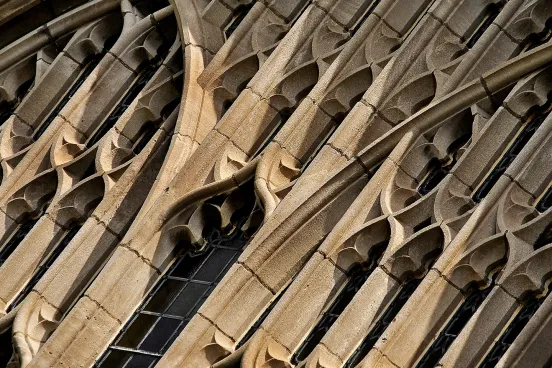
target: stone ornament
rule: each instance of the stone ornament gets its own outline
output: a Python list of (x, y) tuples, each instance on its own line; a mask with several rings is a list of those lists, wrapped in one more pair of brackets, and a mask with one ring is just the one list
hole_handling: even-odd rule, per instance
[(40, 1), (0, 0), (0, 291), (0, 365), (11, 367), (319, 367), (546, 367), (552, 358), (548, 343), (552, 335), (550, 290), (552, 226), (551, 118), (552, 7), (547, 0), (48, 0)]

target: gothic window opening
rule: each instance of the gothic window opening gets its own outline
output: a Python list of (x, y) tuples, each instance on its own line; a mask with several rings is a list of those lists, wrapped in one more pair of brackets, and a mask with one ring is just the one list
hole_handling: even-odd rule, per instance
[(0, 126), (2, 126), (13, 113), (19, 105), (23, 99), (28, 93), (32, 87), (34, 82), (34, 75), (32, 78), (21, 84), (18, 88), (16, 92), (16, 97), (12, 102), (4, 101), (0, 102)]
[(542, 196), (535, 207), (536, 207), (536, 209), (539, 213), (543, 213), (547, 211), (551, 206), (552, 208), (552, 186), (548, 188), (548, 189)]
[(552, 19), (548, 19), (545, 24), (545, 27), (543, 31), (538, 33), (534, 33), (528, 36), (521, 47), (523, 52), (529, 51), (548, 42), (552, 37)]
[[(160, 114), (160, 118), (155, 121), (150, 121), (145, 123), (141, 128), (138, 134), (138, 137), (135, 142), (132, 149), (134, 154), (137, 155), (143, 150), (154, 135), (164, 122), (178, 106), (180, 102), (180, 98), (177, 98), (164, 106)], [(182, 86), (179, 86), (177, 90), (182, 91)]]
[(245, 344), (254, 334), (259, 328), (266, 319), (271, 312), (278, 303), (282, 297), (286, 292), (295, 279), (295, 277), (293, 277), (283, 290), (279, 293), (275, 299), (273, 299), (268, 307), (261, 315), (251, 327), (244, 336), (238, 343), (235, 349), (237, 350)]
[(50, 197), (47, 201), (42, 207), (41, 211), (35, 215), (31, 214), (27, 214), (14, 230), (11, 235), (8, 239), (3, 245), (0, 249), (0, 266), (2, 265), (18, 246), (32, 229), (45, 213), (50, 203), (54, 193), (52, 193)]
[(417, 190), (419, 194), (423, 196), (427, 194), (437, 186), (448, 174), (456, 164), (459, 158), (459, 150), (464, 147), (471, 137), (471, 133), (469, 134), (465, 134), (458, 138), (453, 142), (450, 145), (447, 150), (447, 155), (442, 159), (433, 158), (430, 162), (430, 168), (428, 173), (419, 186)]
[(531, 138), (535, 132), (541, 125), (547, 117), (552, 108), (552, 104), (549, 100), (545, 105), (534, 108), (529, 114), (520, 130), (508, 147), (500, 159), (495, 165), (492, 170), (477, 189), (472, 198), (475, 202), (480, 202), (490, 191), (499, 179), (506, 171)]
[(366, 20), (372, 13), (382, 0), (372, 0), (370, 4), (368, 6), (366, 11), (356, 24), (351, 31), (351, 35), (353, 35), (359, 30), (362, 25)]
[(523, 304), (518, 310), (515, 316), (503, 331), (498, 340), (494, 344), (479, 366), (479, 368), (488, 368), (495, 367), (502, 357), (537, 311), (552, 290), (552, 288), (548, 288), (548, 291), (544, 294), (537, 295), (533, 293)]
[(294, 354), (291, 359), (292, 364), (297, 365), (308, 357), (308, 356), (320, 342), (357, 293), (361, 288), (377, 266), (380, 259), (387, 245), (387, 240), (375, 246), (371, 252), (368, 262), (356, 266), (351, 270), (347, 281), (335, 298), (329, 307), (322, 315), (314, 327)]
[(476, 312), (494, 287), (498, 272), (494, 272), (491, 283), (480, 289), (477, 285), (471, 287), (461, 304), (433, 343), (428, 349), (416, 366), (418, 368), (428, 368), (435, 367), (439, 361), (446, 353), (454, 341), (462, 331), (465, 326)]
[(94, 133), (86, 143), (86, 147), (89, 148), (95, 144), (114, 126), (117, 121), (154, 75), (161, 63), (161, 58), (157, 57), (147, 62), (144, 68), (137, 77), (123, 97), (109, 115)]
[(39, 266), (31, 279), (24, 289), (19, 294), (15, 300), (11, 303), (8, 309), (8, 312), (21, 303), (32, 290), (58, 257), (68, 245), (83, 225), (75, 223), (66, 230), (59, 242), (55, 245), (50, 253), (46, 256), (44, 260)]
[[(161, 358), (202, 305), (243, 251), (249, 240), (252, 232), (244, 227), (257, 212), (254, 201), (249, 201), (243, 208), (235, 212), (231, 220), (233, 225), (229, 233), (219, 228), (212, 228), (204, 230), (205, 243), (201, 249), (193, 249), (180, 253), (166, 272), (160, 279), (116, 339), (96, 364), (97, 367), (151, 367)], [(253, 193), (252, 182), (246, 184), (249, 191)], [(212, 199), (222, 203), (224, 197)]]
[(92, 55), (83, 62), (84, 66), (75, 81), (63, 97), (40, 126), (36, 130), (33, 136), (34, 141), (38, 140), (61, 111), (92, 72), (107, 52), (116, 41), (117, 37), (114, 36), (107, 39), (104, 44), (104, 49), (99, 53), (95, 55)]
[(250, 10), (256, 2), (252, 2), (252, 3), (244, 5), (240, 5), (234, 9), (234, 13), (232, 18), (229, 24), (224, 30), (225, 37), (228, 39), (238, 27), (245, 18)]
[(12, 330), (10, 327), (9, 329), (0, 334), (0, 366), (7, 367), (9, 362), (11, 359), (13, 353), (12, 340)]
[(552, 243), (552, 223), (551, 223), (546, 226), (546, 227), (536, 240), (534, 244), (534, 249), (537, 250), (547, 245)]
[(501, 2), (489, 4), (486, 9), (483, 17), (480, 22), (475, 31), (469, 39), (466, 45), (468, 49), (473, 48), (477, 42), (481, 37), (484, 33), (490, 26), (496, 18), (504, 5), (504, 1), (499, 1)]
[(404, 283), (399, 291), (388, 306), (382, 316), (378, 320), (367, 336), (344, 365), (345, 368), (350, 368), (355, 367), (362, 361), (397, 315), (415, 291), (423, 279), (424, 278), (413, 278)]

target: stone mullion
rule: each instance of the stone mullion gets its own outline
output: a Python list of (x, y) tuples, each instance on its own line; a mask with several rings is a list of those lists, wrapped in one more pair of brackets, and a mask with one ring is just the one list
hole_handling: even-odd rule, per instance
[[(545, 298), (548, 291), (545, 289), (542, 295), (535, 295), (534, 291), (526, 290), (528, 294), (520, 298), (520, 290), (513, 291), (506, 286), (511, 278), (515, 277), (516, 273), (507, 270), (513, 270), (517, 267), (516, 263), (528, 256), (548, 246), (547, 240), (542, 241), (542, 235), (546, 235), (550, 222), (550, 215), (546, 212), (538, 216), (538, 222), (530, 221), (526, 218), (514, 218), (508, 221), (504, 218), (508, 214), (501, 214), (502, 220), (506, 227), (507, 231), (512, 231), (508, 235), (509, 256), (505, 268), (505, 274), (499, 278), (500, 288), (496, 293), (508, 294), (496, 301), (492, 294), (489, 299), (472, 318), (442, 360), (443, 364), (465, 365), (476, 364), (484, 359), (488, 365), (490, 357), (495, 365), (507, 347), (494, 345), (504, 344), (502, 338), (506, 337), (510, 344), (519, 346), (520, 342), (519, 337), (524, 336), (521, 341), (527, 337), (525, 326), (515, 319), (521, 314), (525, 314), (524, 318), (530, 318), (529, 323), (534, 326), (533, 317), (537, 320), (542, 319), (541, 309), (537, 304), (547, 305)], [(515, 181), (511, 191), (507, 195), (513, 197), (518, 196), (522, 185), (533, 190), (537, 188), (546, 188), (549, 183), (549, 170), (538, 175), (531, 174), (542, 158), (548, 156), (550, 135), (548, 134), (547, 140), (541, 144), (531, 159), (523, 168), (521, 173), (515, 177)], [(512, 300), (514, 310), (503, 313), (497, 311), (506, 304), (503, 299), (507, 296)], [(533, 312), (538, 308), (534, 316), (527, 315), (526, 307), (532, 308)], [(537, 203), (531, 195), (528, 200), (536, 207)], [(510, 328), (514, 323), (518, 323), (513, 332)], [(538, 340), (532, 340), (532, 343), (539, 344)], [(529, 193), (522, 189), (524, 195)], [(473, 336), (478, 336), (475, 342)], [(540, 290), (535, 294), (541, 294)]]
[(551, 316), (552, 298), (547, 297), (543, 304), (536, 313), (502, 357), (497, 366), (505, 367), (510, 366), (524, 367), (545, 366), (550, 360), (550, 355), (548, 352), (548, 348), (551, 337), (552, 327), (550, 317)]
[[(267, 64), (264, 65), (263, 68), (266, 68), (269, 63), (268, 61)], [(240, 99), (244, 100), (243, 93), (241, 97), (240, 95)], [(251, 85), (254, 87), (256, 85), (253, 81)], [(299, 20), (296, 24), (296, 26), (302, 22), (300, 21)], [(265, 82), (264, 80), (263, 83), (265, 83), (269, 80), (267, 78)], [(233, 110), (231, 110), (230, 109), (229, 114), (231, 114)], [(249, 94), (254, 94), (255, 91), (254, 91)], [(281, 44), (286, 41), (285, 40), (285, 38), (284, 40)], [(223, 131), (223, 133), (226, 133), (226, 131)], [(275, 51), (276, 53), (279, 51)], [(221, 124), (221, 126), (225, 126), (223, 125)], [(236, 116), (237, 118), (237, 115)]]
[[(291, 315), (290, 313), (290, 317), (291, 319)], [(278, 339), (277, 338), (277, 340), (278, 340)]]
[[(36, 224), (39, 229), (35, 231), (42, 232), (41, 237), (42, 241), (35, 240), (31, 242), (27, 242), (27, 245), (23, 244), (23, 248), (31, 246), (35, 250), (30, 252), (32, 254), (37, 254), (38, 259), (32, 259), (35, 257), (26, 257), (26, 263), (39, 261), (42, 253), (36, 251), (35, 247), (41, 246), (43, 247), (48, 245), (51, 238), (56, 238), (56, 232), (52, 230), (53, 234), (48, 235), (50, 231), (40, 224)], [(57, 210), (50, 210), (49, 215), (51, 216), (50, 220), (54, 222), (58, 227), (63, 225), (58, 225), (56, 222)], [(60, 199), (59, 197), (63, 198), (63, 194), (69, 189), (64, 187), (64, 190), (59, 191), (58, 196), (55, 200), (56, 204)], [(34, 178), (28, 183), (22, 187), (33, 185), (32, 181), (38, 181), (42, 180), (40, 174), (38, 177)], [(13, 289), (14, 285), (7, 283), (3, 286), (12, 291), (17, 290), (17, 286)], [(61, 175), (65, 175), (63, 171), (69, 163), (60, 166), (57, 169), (62, 171)], [(26, 268), (17, 266), (16, 273), (20, 273), (26, 270)], [(16, 285), (24, 280), (23, 275), (21, 278), (16, 280), (12, 278)], [(85, 157), (86, 155), (82, 153), (81, 157)], [(18, 253), (24, 252), (21, 249)], [(5, 266), (9, 269), (9, 265)]]
[[(468, 240), (471, 234), (475, 234), (479, 227), (484, 228), (486, 222), (480, 222), (479, 226), (475, 224), (478, 218), (484, 217), (491, 211), (496, 211), (496, 204), (489, 203), (487, 199), (484, 207), (482, 202), (463, 228), (461, 233), (446, 246), (435, 267), (440, 278), (424, 280), (421, 291), (413, 296), (390, 329), (377, 344), (364, 363), (366, 367), (379, 361), (390, 361), (398, 365), (413, 364), (420, 358), (425, 348), (427, 338), (422, 336), (436, 336), (449, 318), (455, 307), (445, 303), (443, 298), (429, 300), (426, 296), (436, 291), (431, 291), (427, 288), (436, 288), (441, 285), (451, 290), (462, 290), (469, 281), (462, 279), (461, 283), (453, 278), (452, 271), (459, 247), (465, 248), (470, 244)], [(522, 166), (521, 162), (528, 162), (531, 147), (538, 146), (540, 137), (533, 138), (528, 148), (524, 150), (516, 162), (493, 188), (489, 197), (499, 198), (502, 192), (500, 188), (506, 188), (511, 185), (511, 177), (515, 176)], [(419, 336), (410, 341), (416, 341), (416, 344), (410, 344), (408, 350), (400, 343), (401, 339), (397, 336)], [(548, 123), (543, 128), (545, 133), (552, 125)], [(484, 140), (479, 140), (479, 146), (484, 145)], [(433, 314), (429, 316), (425, 311), (431, 310)], [(435, 306), (430, 303), (437, 303), (440, 307)], [(452, 350), (457, 344), (453, 343)], [(422, 330), (419, 323), (424, 326)], [(458, 166), (460, 170), (463, 165)]]

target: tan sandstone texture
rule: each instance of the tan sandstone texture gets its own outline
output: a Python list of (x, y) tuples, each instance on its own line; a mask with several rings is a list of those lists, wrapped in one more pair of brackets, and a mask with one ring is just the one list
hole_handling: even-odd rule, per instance
[(85, 367), (120, 368), (305, 368), (552, 367), (552, 69), (552, 0), (0, 0), (0, 368)]

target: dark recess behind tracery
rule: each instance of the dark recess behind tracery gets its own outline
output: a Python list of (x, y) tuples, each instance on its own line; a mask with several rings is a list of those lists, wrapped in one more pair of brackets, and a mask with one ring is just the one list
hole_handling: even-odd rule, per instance
[[(56, 18), (90, 1), (91, 0), (42, 0), (31, 8), (0, 25), (0, 49), (6, 46), (47, 23)], [(152, 13), (169, 5), (168, 0), (144, 0), (140, 1), (130, 1), (142, 14), (147, 15)]]
[(36, 29), (59, 16), (87, 2), (86, 0), (43, 0), (33, 7), (13, 18), (0, 26), (0, 48), (2, 48)]

